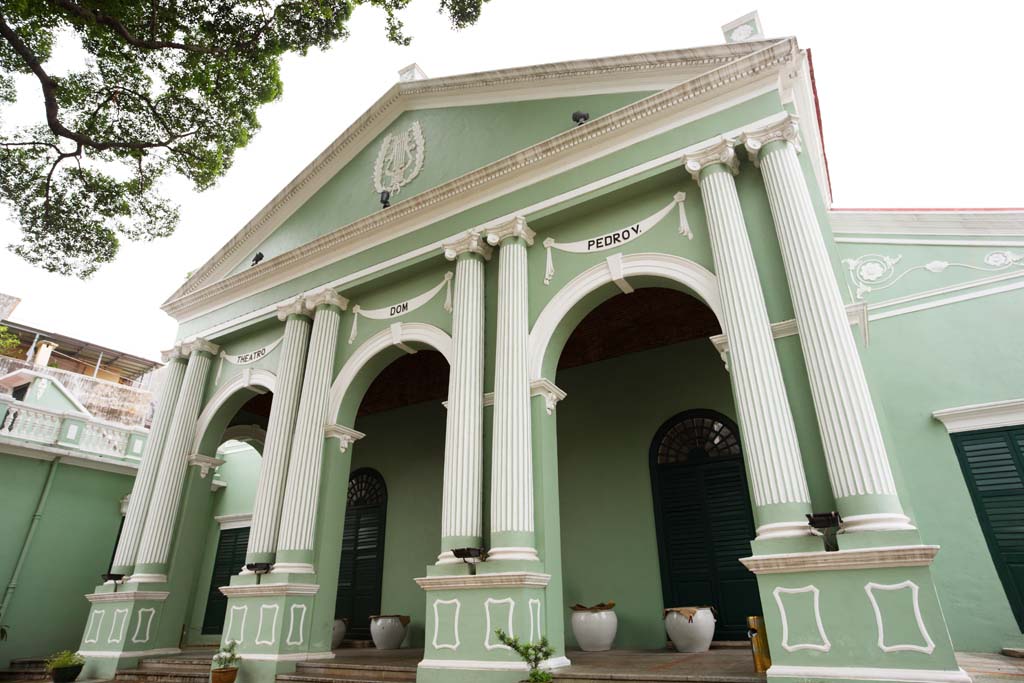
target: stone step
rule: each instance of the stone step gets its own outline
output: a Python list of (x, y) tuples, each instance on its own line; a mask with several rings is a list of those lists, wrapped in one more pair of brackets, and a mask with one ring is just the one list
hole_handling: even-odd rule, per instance
[(147, 669), (137, 668), (118, 671), (114, 678), (115, 683), (208, 683), (210, 676), (209, 670), (197, 671), (179, 671), (163, 669)]
[(19, 669), (41, 670), (45, 670), (46, 658), (22, 658), (20, 659), (13, 659), (10, 663), (10, 669), (14, 670)]
[(385, 665), (363, 665), (346, 663), (342, 664), (322, 663), (305, 663), (298, 665), (295, 674), (277, 675), (277, 682), (291, 681), (293, 683), (337, 683), (341, 681), (377, 682), (416, 681), (416, 667), (408, 667)]
[(25, 667), (15, 668), (12, 661), (12, 668), (4, 670), (0, 670), (0, 682), (47, 680), (50, 678), (50, 674), (45, 670), (45, 667), (33, 668)]
[(142, 659), (139, 663), (139, 668), (149, 670), (158, 670), (165, 669), (171, 671), (181, 671), (208, 672), (211, 667), (211, 658), (161, 658), (159, 659)]

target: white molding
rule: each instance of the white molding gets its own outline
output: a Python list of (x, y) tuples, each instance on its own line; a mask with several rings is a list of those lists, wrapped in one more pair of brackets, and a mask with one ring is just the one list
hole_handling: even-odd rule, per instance
[[(544, 397), (546, 413), (552, 415), (557, 404), (566, 398), (566, 392), (560, 388), (551, 381), (545, 378), (540, 378), (530, 381), (530, 395)], [(493, 393), (491, 393), (491, 404), (493, 404)], [(485, 400), (484, 406), (488, 405)]]
[(933, 418), (942, 422), (949, 433), (955, 433), (985, 429), (1005, 427), (1012, 427), (1024, 425), (1024, 398), (1015, 399), (963, 406), (938, 410), (932, 413)]
[(847, 570), (921, 566), (930, 566), (941, 546), (934, 545), (913, 545), (850, 549), (831, 552), (822, 551), (803, 553), (789, 553), (765, 555), (757, 555), (740, 559), (741, 563), (754, 574), (772, 574), (814, 571)]
[[(368, 223), (358, 234), (384, 231), (379, 226), (422, 211), (428, 206), (470, 191), (486, 196), (479, 186), (523, 174), (514, 172), (533, 165), (550, 166), (551, 158), (569, 156), (579, 147), (612, 147), (605, 138), (621, 135), (623, 128), (654, 127), (660, 119), (682, 114), (708, 114), (718, 100), (740, 91), (751, 98), (750, 86), (767, 77), (774, 82), (775, 72), (792, 59), (797, 49), (794, 39), (696, 49), (691, 56), (707, 50), (719, 58), (713, 62), (704, 58), (702, 72), (634, 103), (490, 164), (352, 224)], [(398, 83), (304, 170), (162, 305), (172, 316), (187, 311), (195, 301), (224, 283), (264, 279), (286, 262), (280, 255), (248, 270), (218, 281), (213, 279), (233, 269), (294, 212), (401, 113), (403, 95), (438, 87), (435, 80)], [(619, 64), (615, 69), (621, 70), (651, 70), (651, 64), (645, 60), (658, 60), (659, 53), (580, 62), (586, 72), (594, 70), (596, 64)], [(479, 87), (492, 79), (497, 81), (515, 77), (509, 70), (446, 79), (452, 88)], [(550, 77), (543, 65), (518, 71), (519, 76), (530, 71)], [(695, 100), (706, 105), (694, 107)], [(304, 251), (302, 247), (287, 254)], [(559, 97), (565, 97), (564, 87)]]
[[(873, 582), (867, 583), (864, 587), (873, 608), (875, 617), (878, 634), (877, 646), (881, 651), (886, 653), (906, 651), (918, 652), (931, 655), (935, 648), (935, 644), (927, 630), (922, 617), (919, 600), (919, 586), (912, 581), (906, 580), (895, 584), (881, 584)], [(885, 645), (884, 627), (881, 609), (874, 594), (874, 590), (889, 591), (893, 592), (901, 590), (910, 588), (914, 613), (917, 625), (926, 645), (901, 644)]]
[(535, 597), (528, 600), (528, 609), (530, 616), (530, 642), (536, 642), (543, 636), (541, 617), (541, 601)]
[(209, 475), (211, 471), (215, 471), (218, 467), (224, 464), (225, 460), (214, 457), (204, 455), (199, 453), (196, 453), (188, 456), (188, 465), (200, 468), (200, 478), (204, 479)]
[(908, 683), (972, 683), (971, 677), (961, 669), (955, 671), (943, 670), (857, 667), (794, 666), (773, 664), (767, 672), (770, 677), (796, 678), (807, 681), (820, 680), (854, 680)]
[(891, 238), (887, 237), (835, 237), (834, 242), (841, 244), (881, 244), (927, 246), (952, 246), (975, 247), (991, 247), (996, 246), (1024, 248), (1024, 241), (1001, 239), (1003, 240), (941, 239), (906, 237)]
[(129, 583), (167, 583), (167, 575), (159, 573), (139, 573), (137, 574), (133, 574), (125, 581)]
[(202, 441), (208, 429), (216, 414), (224, 404), (237, 392), (244, 389), (252, 389), (257, 386), (272, 392), (276, 392), (276, 374), (268, 370), (250, 368), (251, 372), (241, 372), (234, 375), (224, 384), (217, 389), (207, 402), (202, 412), (198, 418), (192, 450), (198, 453)]
[(424, 591), (443, 590), (466, 590), (490, 588), (527, 587), (544, 588), (550, 583), (551, 575), (542, 573), (530, 572), (502, 572), (471, 575), (430, 576), (413, 579)]
[(228, 529), (233, 529), (251, 527), (253, 514), (251, 513), (238, 513), (234, 514), (228, 514), (215, 516), (214, 518), (221, 530)]
[[(262, 449), (266, 441), (266, 431), (258, 425), (253, 424), (251, 425), (233, 425), (226, 428), (223, 435), (224, 441), (233, 440), (242, 442), (249, 445), (262, 453)], [(255, 442), (261, 445), (258, 449), (249, 442)]]
[[(346, 393), (358, 374), (369, 361), (378, 354), (394, 346), (393, 332), (389, 327), (373, 335), (359, 346), (348, 358), (331, 385), (327, 415), (330, 422), (336, 420)], [(411, 322), (401, 324), (399, 341), (403, 343), (414, 343), (428, 346), (440, 352), (450, 364), (452, 360), (453, 348), (451, 337), (445, 332), (436, 326), (424, 323)]]
[[(132, 643), (144, 643), (149, 642), (151, 635), (152, 623), (156, 613), (156, 608), (139, 608), (136, 613), (136, 627), (131, 640)], [(142, 628), (143, 619), (142, 614), (147, 613), (145, 636), (143, 638), (139, 638), (141, 628)]]
[[(446, 649), (457, 651), (460, 645), (459, 630), (459, 626), (461, 607), (460, 599), (454, 598), (449, 600), (435, 599), (433, 603), (434, 619), (434, 633), (432, 641), (432, 645), (435, 650)], [(438, 608), (439, 605), (450, 605), (455, 604), (453, 632), (454, 632), (454, 643), (438, 643), (438, 638), (440, 619)]]
[[(432, 659), (425, 658), (418, 663), (418, 668), (429, 669), (452, 669), (494, 671), (528, 671), (528, 666), (522, 662), (507, 662), (480, 660)], [(570, 666), (571, 662), (566, 656), (552, 658), (545, 661), (540, 668), (546, 670), (551, 670)], [(251, 654), (246, 656), (252, 658)]]
[[(947, 286), (868, 305), (869, 319), (874, 321), (989, 296), (1024, 288), (1024, 272), (1012, 272), (989, 278)], [(873, 312), (903, 303), (925, 299), (962, 290), (973, 290), (960, 294), (879, 312)], [(1005, 284), (985, 289), (979, 289), (984, 285), (1008, 280), (1012, 281)]]
[(365, 434), (354, 429), (333, 423), (330, 423), (325, 426), (324, 434), (325, 438), (334, 438), (338, 439), (339, 445), (339, 452), (343, 453), (353, 444), (357, 441), (365, 437)]
[[(592, 266), (572, 279), (549, 300), (537, 318), (529, 335), (530, 380), (542, 379), (544, 361), (552, 336), (563, 319), (584, 297), (601, 287), (613, 282), (607, 264), (603, 261)], [(622, 257), (622, 276), (650, 276), (659, 277), (679, 283), (694, 291), (712, 311), (723, 325), (721, 300), (716, 276), (702, 265), (688, 259), (673, 255), (657, 253), (636, 253)]]
[(328, 651), (327, 652), (305, 653), (306, 652), (277, 654), (264, 654), (248, 653), (244, 655), (244, 659), (259, 661), (286, 661), (295, 662), (319, 660), (327, 660), (334, 659), (335, 653)]
[[(289, 611), (289, 627), (286, 639), (286, 645), (302, 645), (304, 641), (304, 624), (307, 611), (307, 606), (304, 604), (292, 604)], [(295, 611), (300, 608), (302, 611), (298, 628), (298, 640), (293, 639), (293, 632), (296, 620), (295, 615)]]
[(101, 603), (131, 601), (165, 601), (169, 594), (169, 591), (125, 591), (121, 592), (101, 593), (91, 593), (84, 596), (90, 603)]
[(317, 594), (320, 586), (316, 584), (286, 583), (263, 583), (265, 584), (225, 586), (219, 588), (220, 592), (226, 596), (239, 598), (244, 597), (291, 596), (308, 596)]
[(830, 212), (829, 219), (834, 235), (897, 235), (973, 237), (1024, 237), (1024, 212), (1019, 209), (993, 210), (965, 210), (909, 211), (862, 210), (856, 211), (834, 210)]
[[(90, 613), (83, 636), (83, 643), (87, 643), (91, 644), (99, 641), (102, 625), (106, 610), (94, 610)], [(94, 621), (95, 623), (95, 634), (90, 639), (90, 635), (93, 629)]]
[[(274, 604), (261, 604), (259, 610), (259, 620), (256, 633), (254, 639), (254, 644), (259, 645), (275, 645), (277, 635), (275, 630), (276, 622), (280, 609), (279, 604)], [(270, 640), (261, 640), (264, 624), (264, 612), (270, 613), (273, 609), (273, 615), (270, 619)]]
[(48, 462), (57, 459), (64, 464), (90, 469), (132, 476), (136, 476), (139, 464), (136, 460), (115, 460), (110, 457), (93, 455), (44, 444), (5, 437), (0, 437), (0, 445), (4, 454), (14, 456), (40, 460)]
[[(809, 585), (798, 588), (786, 588), (778, 585), (773, 591), (773, 595), (780, 613), (782, 621), (782, 635), (781, 646), (788, 652), (804, 650), (811, 650), (823, 652), (830, 652), (831, 644), (825, 633), (821, 618), (820, 607), (820, 591), (815, 585)], [(789, 634), (788, 618), (781, 595), (786, 594), (788, 595), (806, 593), (811, 592), (813, 596), (813, 607), (818, 633), (822, 644), (808, 643), (788, 644)]]
[[(296, 562), (276, 562), (272, 568), (271, 573), (276, 574), (315, 574), (314, 566), (310, 563)], [(273, 584), (276, 585), (286, 585), (284, 584)]]
[[(868, 308), (867, 304), (861, 303), (846, 304), (847, 315), (851, 325), (859, 326), (863, 340), (866, 345), (869, 341)], [(798, 335), (799, 332), (795, 318), (771, 323), (771, 332), (774, 339)], [(708, 337), (719, 353), (723, 354), (729, 351), (728, 335), (724, 333)]]
[[(81, 649), (76, 652), (84, 656), (102, 658), (125, 658), (129, 657), (134, 658), (180, 654), (182, 650), (178, 648), (160, 648), (156, 649), (137, 651), (111, 651), (89, 650)], [(251, 654), (246, 656), (251, 658)]]
[[(120, 609), (114, 609), (110, 630), (107, 641), (109, 643), (122, 643), (125, 638), (131, 612), (131, 608), (122, 608)], [(114, 639), (115, 630), (117, 627), (118, 615), (122, 615), (118, 638)]]
[(501, 643), (492, 644), (490, 640), (495, 631), (492, 625), (491, 613), (490, 610), (492, 605), (501, 604), (507, 604), (509, 607), (506, 633), (510, 638), (515, 637), (513, 624), (514, 618), (515, 600), (510, 597), (498, 599), (487, 597), (484, 602), (486, 622), (484, 646), (487, 651), (499, 649), (509, 650), (512, 649)]
[[(229, 605), (227, 612), (227, 624), (223, 630), (223, 638), (233, 640), (240, 644), (243, 643), (245, 632), (245, 624), (247, 617), (248, 609), (248, 605)], [(235, 623), (235, 619), (234, 615), (236, 611), (241, 612), (241, 625), (238, 634), (238, 638), (231, 638), (232, 633)]]

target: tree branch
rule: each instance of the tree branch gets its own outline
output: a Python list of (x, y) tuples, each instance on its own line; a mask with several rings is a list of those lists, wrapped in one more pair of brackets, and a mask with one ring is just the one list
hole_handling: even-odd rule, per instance
[[(173, 41), (147, 40), (141, 39), (127, 29), (121, 21), (97, 10), (91, 10), (69, 0), (50, 0), (53, 4), (80, 19), (109, 28), (126, 42), (134, 47), (150, 50), (174, 49), (203, 54), (224, 54), (221, 50), (211, 47)], [(154, 6), (151, 21), (151, 35), (155, 36), (155, 29), (156, 19)]]

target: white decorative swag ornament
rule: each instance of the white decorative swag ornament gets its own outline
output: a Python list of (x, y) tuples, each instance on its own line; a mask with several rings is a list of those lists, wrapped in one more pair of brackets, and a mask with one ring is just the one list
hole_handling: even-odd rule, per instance
[(394, 195), (398, 194), (401, 188), (413, 180), (422, 169), (425, 151), (425, 143), (421, 125), (418, 121), (414, 121), (409, 128), (401, 132), (387, 134), (382, 141), (374, 167), (373, 180), (375, 190), (378, 194), (387, 191)]

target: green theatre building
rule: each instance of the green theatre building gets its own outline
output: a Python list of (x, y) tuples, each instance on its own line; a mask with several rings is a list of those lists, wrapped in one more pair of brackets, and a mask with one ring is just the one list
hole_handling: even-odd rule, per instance
[[(747, 615), (764, 615), (772, 657), (768, 681), (970, 681), (953, 654), (1024, 646), (1024, 353), (1024, 216), (1010, 211), (832, 211), (810, 56), (791, 38), (553, 64), (431, 79), (414, 66), (165, 302), (180, 325), (107, 581), (94, 588), (80, 646), (91, 679), (196, 645), (238, 641), (242, 683), (268, 683), (312, 661), (330, 659), (333, 622), (345, 616), (351, 640), (366, 640), (370, 614), (409, 615), (406, 649), (420, 650), (416, 681), (520, 681), (527, 668), (493, 633), (499, 627), (526, 640), (551, 639), (556, 674), (577, 654), (567, 606), (614, 600), (619, 622), (616, 650), (665, 650), (664, 607), (715, 605), (718, 641), (744, 640)], [(809, 525), (808, 514), (842, 518), (835, 537)], [(455, 555), (484, 548), (487, 560), (473, 566)]]

